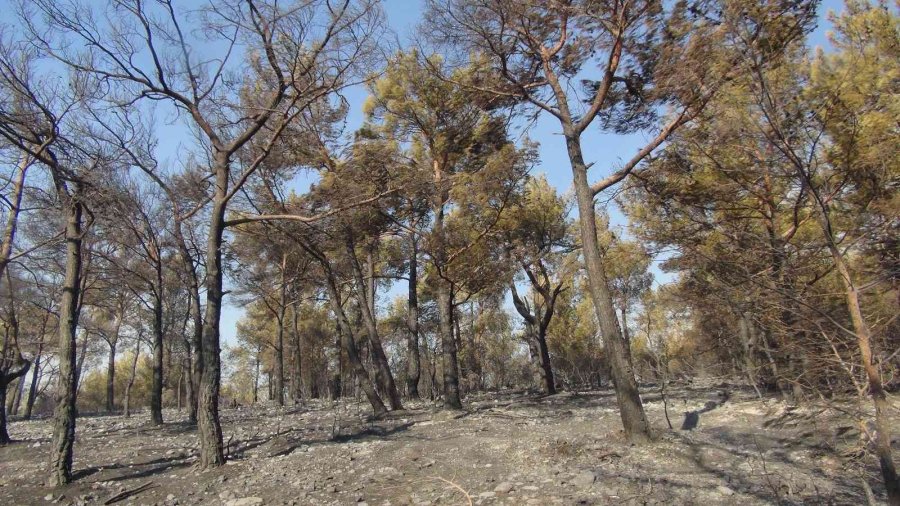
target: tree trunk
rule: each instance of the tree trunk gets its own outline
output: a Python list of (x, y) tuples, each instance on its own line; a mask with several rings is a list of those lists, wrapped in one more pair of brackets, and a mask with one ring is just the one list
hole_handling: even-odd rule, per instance
[(357, 288), (356, 292), (360, 314), (366, 330), (371, 352), (370, 357), (374, 365), (376, 382), (382, 395), (387, 397), (392, 410), (403, 409), (402, 404), (378, 331), (374, 311), (374, 269), (372, 255), (368, 254), (367, 265), (369, 284), (364, 277), (352, 241), (346, 242), (346, 251), (352, 267)]
[(206, 265), (207, 271), (206, 281), (207, 295), (206, 313), (203, 329), (201, 352), (203, 365), (200, 383), (198, 407), (198, 425), (201, 448), (199, 463), (200, 468), (208, 468), (224, 465), (225, 461), (224, 448), (219, 413), (220, 378), (221, 374), (220, 353), (220, 324), (223, 296), (222, 248), (223, 244), (224, 222), (229, 173), (229, 160), (224, 152), (216, 152), (216, 186), (210, 218)]
[[(83, 330), (82, 335), (81, 349), (79, 353), (77, 350), (77, 342), (76, 347), (77, 358), (75, 370), (75, 383), (76, 393), (80, 391), (82, 375), (83, 365), (86, 358), (89, 336), (87, 332)], [(76, 415), (77, 417), (77, 410)]]
[(283, 254), (281, 265), (281, 281), (277, 319), (277, 330), (275, 354), (274, 375), (274, 399), (278, 406), (284, 406), (284, 328), (286, 312), (287, 298), (287, 282), (286, 278), (287, 258), (287, 254)]
[(77, 384), (76, 359), (76, 334), (79, 316), (79, 302), (81, 286), (82, 244), (82, 221), (83, 207), (76, 197), (64, 199), (66, 223), (65, 236), (66, 245), (65, 276), (59, 310), (60, 317), (58, 350), (59, 364), (59, 375), (55, 410), (53, 422), (53, 437), (50, 452), (50, 486), (60, 486), (69, 483), (72, 477), (73, 446), (75, 441)]
[(433, 256), (437, 273), (436, 284), (437, 300), (439, 312), (439, 332), (442, 350), (443, 380), (444, 406), (451, 409), (462, 409), (459, 387), (459, 375), (456, 343), (454, 337), (452, 317), (452, 286), (444, 271), (447, 267), (447, 256), (444, 224), (445, 204), (449, 197), (445, 184), (443, 171), (439, 162), (433, 161), (434, 181), (437, 191), (434, 204), (433, 239)]
[(0, 381), (0, 445), (5, 445), (10, 443), (11, 439), (8, 432), (8, 424), (6, 407), (8, 382)]
[(439, 328), (441, 336), (444, 406), (451, 409), (462, 409), (459, 387), (459, 377), (457, 355), (457, 348), (453, 330), (452, 307), (452, 299), (450, 283), (444, 279), (438, 279), (437, 300), (439, 308)]
[[(20, 365), (18, 370), (10, 372), (0, 373), (0, 445), (8, 444), (11, 440), (8, 433), (7, 426), (7, 413), (6, 409), (7, 391), (9, 383), (16, 379), (23, 380), (29, 369), (30, 363), (24, 360)], [(22, 360), (20, 355), (19, 359)]]
[(580, 142), (576, 135), (566, 134), (568, 153), (572, 167), (581, 228), (582, 250), (589, 288), (604, 345), (606, 349), (620, 413), (626, 438), (633, 443), (644, 443), (650, 441), (650, 427), (643, 408), (627, 344), (619, 327), (616, 313), (603, 264), (602, 254), (598, 243), (593, 194), (587, 176), (587, 168), (583, 160)]
[(302, 396), (302, 387), (303, 383), (302, 378), (302, 340), (299, 328), (299, 304), (295, 301), (292, 305), (292, 324), (293, 358), (292, 363), (290, 396), (293, 404), (299, 404)]
[(111, 414), (115, 411), (114, 402), (115, 368), (116, 349), (117, 345), (116, 341), (112, 340), (109, 343), (109, 351), (107, 369), (106, 396), (106, 413)]
[(17, 222), (21, 207), (21, 204), (24, 191), (24, 185), (27, 171), (31, 164), (31, 159), (27, 155), (22, 157), (19, 163), (18, 174), (13, 188), (12, 197), (8, 202), (10, 206), (7, 222), (4, 232), (2, 243), (0, 246), (0, 280), (4, 277), (6, 269), (9, 263), (17, 227)]
[(187, 280), (190, 297), (191, 316), (193, 321), (192, 326), (192, 336), (189, 354), (191, 361), (190, 365), (192, 370), (190, 376), (192, 384), (188, 391), (189, 419), (190, 423), (197, 423), (198, 394), (203, 367), (202, 343), (203, 337), (203, 321), (198, 277), (191, 253), (183, 234), (182, 224), (181, 220), (176, 220), (174, 228), (176, 241), (178, 245), (182, 262), (182, 266)]
[(871, 346), (871, 333), (862, 311), (858, 291), (853, 280), (848, 266), (834, 241), (830, 228), (823, 225), (829, 250), (844, 286), (847, 306), (857, 339), (857, 344), (861, 354), (862, 365), (867, 377), (869, 393), (874, 404), (876, 430), (875, 445), (890, 505), (900, 505), (900, 480), (893, 460), (891, 444), (891, 423), (889, 419), (890, 406), (885, 393), (880, 373), (876, 367)]
[(162, 406), (163, 386), (163, 311), (161, 295), (162, 285), (161, 270), (158, 275), (157, 286), (157, 294), (154, 300), (153, 343), (153, 358), (152, 385), (150, 399), (151, 425), (158, 426), (163, 424)]
[(260, 356), (260, 352), (258, 349), (255, 354), (254, 369), (254, 380), (252, 392), (252, 401), (254, 405), (258, 403), (258, 396), (260, 373), (260, 365), (261, 361)]
[(421, 373), (419, 346), (419, 326), (417, 289), (418, 279), (417, 275), (418, 245), (415, 233), (410, 232), (409, 237), (410, 246), (409, 263), (408, 306), (407, 324), (408, 334), (408, 350), (407, 393), (411, 399), (419, 399), (419, 393), (418, 389)]
[(383, 415), (388, 411), (371, 382), (367, 372), (359, 356), (352, 329), (341, 304), (336, 282), (333, 275), (328, 267), (326, 267), (326, 286), (333, 311), (337, 322), (339, 335), (354, 375), (358, 380), (366, 396), (372, 407), (376, 417)]
[(542, 329), (540, 325), (538, 327), (537, 339), (539, 347), (545, 390), (548, 395), (552, 395), (556, 394), (555, 381), (546, 338), (546, 329)]
[(37, 390), (37, 386), (40, 378), (41, 366), (40, 361), (42, 357), (43, 339), (42, 335), (38, 352), (34, 360), (34, 369), (32, 373), (25, 409), (23, 416), (24, 420), (29, 420), (32, 418), (34, 405), (36, 400)]
[(126, 386), (124, 397), (124, 416), (127, 418), (131, 416), (130, 406), (131, 391), (135, 381), (140, 349), (140, 336), (136, 341), (135, 350), (133, 356), (130, 373), (128, 382)]

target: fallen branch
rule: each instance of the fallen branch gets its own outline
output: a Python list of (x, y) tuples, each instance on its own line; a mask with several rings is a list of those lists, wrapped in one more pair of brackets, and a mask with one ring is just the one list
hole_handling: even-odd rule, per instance
[(106, 500), (103, 504), (108, 505), (118, 502), (132, 496), (151, 488), (154, 482), (150, 481), (133, 489), (126, 490), (115, 495)]
[(451, 481), (439, 476), (434, 476), (433, 478), (441, 481), (448, 484), (462, 493), (466, 497), (469, 506), (473, 506), (473, 501), (471, 495), (467, 491), (457, 484)]

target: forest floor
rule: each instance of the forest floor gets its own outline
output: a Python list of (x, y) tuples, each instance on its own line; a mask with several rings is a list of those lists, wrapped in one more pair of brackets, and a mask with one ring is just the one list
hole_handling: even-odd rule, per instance
[(116, 504), (168, 505), (211, 504), (242, 506), (261, 504), (362, 504), (371, 505), (480, 504), (533, 505), (560, 504), (866, 504), (862, 478), (867, 480), (877, 497), (884, 497), (874, 459), (860, 456), (858, 424), (842, 414), (852, 403), (793, 407), (778, 399), (758, 400), (753, 393), (721, 386), (673, 388), (668, 397), (668, 413), (675, 430), (669, 430), (658, 390), (643, 389), (647, 412), (656, 432), (656, 442), (640, 447), (625, 443), (612, 390), (542, 396), (508, 392), (468, 397), (465, 411), (441, 412), (429, 403), (408, 403), (407, 409), (380, 420), (370, 420), (363, 400), (335, 405), (323, 400), (281, 409), (266, 405), (221, 410), (230, 461), (224, 468), (200, 472), (194, 467), (198, 451), (196, 434), (177, 411), (166, 412), (169, 421), (159, 429), (146, 426), (147, 415), (86, 417), (78, 419), (74, 485), (55, 489), (45, 487), (51, 426), (48, 420), (13, 421), (9, 431), (18, 442), (0, 449), (0, 504), (103, 504), (118, 494), (144, 487)]

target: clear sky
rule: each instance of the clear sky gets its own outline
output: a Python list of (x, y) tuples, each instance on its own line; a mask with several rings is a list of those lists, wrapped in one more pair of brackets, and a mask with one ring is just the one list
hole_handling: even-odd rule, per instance
[[(545, 114), (528, 130), (528, 136), (539, 143), (540, 161), (533, 174), (545, 174), (548, 181), (563, 193), (571, 190), (571, 171), (557, 120)], [(649, 139), (647, 134), (620, 135), (603, 133), (596, 129), (591, 129), (584, 135), (583, 146), (586, 162), (594, 162), (591, 177), (596, 180), (615, 170), (617, 166), (645, 145)], [(390, 26), (396, 33), (401, 44), (407, 44), (422, 16), (423, 2), (416, 0), (384, 0), (383, 4)], [(840, 11), (844, 8), (842, 0), (825, 0), (820, 4), (818, 28), (810, 35), (808, 43), (812, 47), (820, 46), (828, 50), (827, 32), (831, 28), (826, 18), (829, 10)], [(362, 105), (366, 97), (366, 90), (362, 87), (348, 91), (346, 97), (350, 104), (347, 126), (349, 134), (363, 122)], [(237, 322), (243, 314), (243, 309), (226, 303), (221, 322), (221, 332), (224, 343), (229, 344), (234, 343)], [(379, 298), (379, 305), (383, 306), (397, 294), (405, 292), (405, 287), (398, 283), (386, 293), (382, 291)], [(610, 213), (612, 226), (625, 227), (628, 223), (621, 213), (613, 208)], [(663, 282), (672, 278), (654, 266), (653, 270), (657, 280)]]

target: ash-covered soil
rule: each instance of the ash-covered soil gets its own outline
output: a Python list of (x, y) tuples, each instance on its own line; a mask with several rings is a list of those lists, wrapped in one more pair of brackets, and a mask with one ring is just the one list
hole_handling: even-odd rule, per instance
[(875, 460), (861, 452), (859, 424), (845, 414), (856, 406), (852, 401), (793, 407), (778, 399), (758, 400), (753, 393), (721, 387), (677, 387), (668, 394), (668, 414), (674, 429), (669, 431), (659, 393), (651, 388), (644, 391), (647, 413), (655, 429), (656, 442), (638, 448), (624, 443), (613, 391), (569, 392), (547, 397), (509, 392), (468, 397), (465, 411), (444, 412), (425, 402), (407, 402), (407, 410), (373, 421), (364, 402), (313, 401), (294, 407), (260, 406), (221, 410), (230, 461), (221, 469), (197, 471), (198, 440), (180, 412), (166, 411), (167, 423), (161, 428), (147, 427), (147, 415), (83, 417), (78, 420), (74, 485), (55, 489), (45, 487), (51, 426), (48, 420), (14, 421), (9, 430), (16, 443), (0, 448), (0, 504), (100, 504), (135, 491), (114, 504), (155, 505), (221, 504), (233, 506), (264, 504), (363, 504), (369, 505), (486, 504), (529, 505), (566, 504), (865, 504), (864, 479), (878, 499), (884, 497)]

